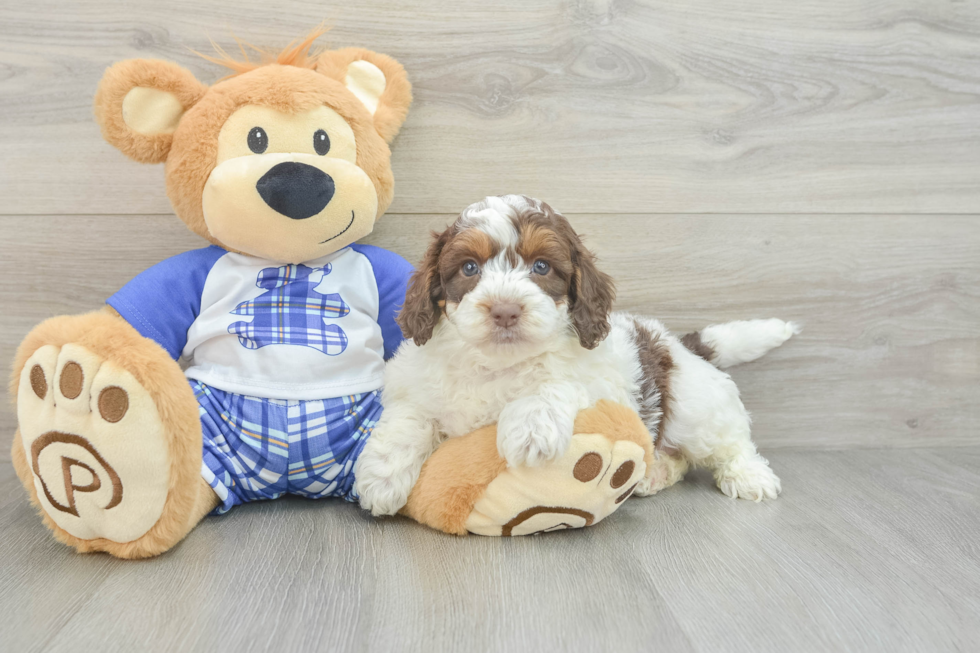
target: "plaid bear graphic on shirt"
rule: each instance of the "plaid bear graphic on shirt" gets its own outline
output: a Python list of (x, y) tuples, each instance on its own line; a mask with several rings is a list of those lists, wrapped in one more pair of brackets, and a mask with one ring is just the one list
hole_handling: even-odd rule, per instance
[(323, 278), (331, 273), (331, 265), (327, 264), (321, 268), (313, 268), (300, 264), (265, 268), (258, 274), (256, 286), (268, 290), (254, 299), (238, 304), (231, 314), (255, 317), (251, 322), (237, 321), (228, 327), (228, 332), (237, 335), (241, 344), (250, 350), (276, 344), (307, 346), (331, 356), (339, 355), (346, 349), (348, 342), (347, 334), (338, 325), (330, 324), (324, 320), (342, 318), (350, 313), (350, 308), (337, 293), (320, 293), (315, 290), (322, 280), (310, 281), (311, 274), (320, 270)]

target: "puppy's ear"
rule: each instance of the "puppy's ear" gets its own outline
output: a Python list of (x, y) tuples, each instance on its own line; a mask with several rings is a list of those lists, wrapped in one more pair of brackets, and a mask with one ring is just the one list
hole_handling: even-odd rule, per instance
[(548, 219), (551, 223), (556, 233), (567, 242), (571, 251), (571, 260), (574, 270), (568, 292), (569, 302), (569, 314), (582, 346), (588, 349), (594, 349), (610, 332), (609, 316), (615, 296), (615, 287), (611, 277), (597, 269), (594, 262), (595, 257), (585, 246), (567, 219), (545, 202), (531, 198), (525, 197), (525, 201)]
[(173, 135), (181, 116), (205, 94), (207, 87), (196, 80), (192, 73), (174, 63), (157, 60), (136, 59), (118, 62), (106, 70), (94, 98), (94, 111), (105, 140), (134, 160), (145, 163), (159, 163), (165, 161), (169, 153)]
[(593, 349), (608, 335), (610, 328), (609, 317), (615, 297), (615, 287), (611, 277), (597, 268), (594, 263), (595, 257), (582, 243), (576, 233), (572, 232), (574, 275), (569, 292), (571, 321), (579, 336), (580, 343), (587, 349)]
[(397, 134), (406, 117), (412, 101), (411, 85), (403, 66), (389, 56), (360, 48), (346, 48), (338, 50), (324, 52), (317, 59), (316, 71), (342, 82), (373, 116), (375, 128), (389, 145)]
[(416, 345), (424, 345), (431, 337), (434, 329), (439, 320), (442, 310), (439, 304), (444, 298), (439, 268), (439, 258), (444, 247), (450, 238), (451, 227), (441, 234), (432, 233), (433, 239), (420, 264), (410, 278), (404, 304), (396, 319), (405, 337), (413, 340)]

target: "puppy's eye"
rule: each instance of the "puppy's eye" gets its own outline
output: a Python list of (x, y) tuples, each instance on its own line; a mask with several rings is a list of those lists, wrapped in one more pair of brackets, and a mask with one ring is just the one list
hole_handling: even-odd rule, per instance
[(469, 277), (473, 276), (479, 272), (479, 266), (473, 261), (467, 261), (462, 267), (462, 271), (465, 276)]
[(316, 131), (313, 138), (315, 151), (318, 155), (322, 156), (327, 154), (330, 148), (330, 140), (325, 130), (320, 129)]
[(550, 265), (548, 262), (539, 259), (533, 264), (532, 271), (537, 274), (541, 275), (545, 275), (551, 270)]
[(249, 133), (247, 139), (247, 143), (249, 148), (253, 153), (258, 154), (265, 152), (268, 147), (268, 137), (265, 131), (260, 127), (253, 127)]

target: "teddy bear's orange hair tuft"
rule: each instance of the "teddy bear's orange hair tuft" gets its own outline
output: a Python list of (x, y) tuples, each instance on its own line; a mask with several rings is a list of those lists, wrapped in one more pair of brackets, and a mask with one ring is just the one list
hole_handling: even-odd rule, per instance
[[(314, 29), (298, 43), (294, 40), (287, 45), (281, 52), (275, 54), (244, 42), (234, 37), (242, 54), (243, 59), (236, 59), (212, 40), (211, 42), (218, 56), (212, 56), (194, 51), (199, 56), (211, 62), (222, 66), (233, 71), (228, 77), (243, 74), (265, 65), (274, 64), (310, 68), (315, 68), (317, 58), (322, 51), (310, 53), (310, 49), (314, 41), (325, 33), (327, 29), (321, 25)], [(259, 56), (258, 60), (254, 60), (249, 57), (246, 47), (256, 52)]]

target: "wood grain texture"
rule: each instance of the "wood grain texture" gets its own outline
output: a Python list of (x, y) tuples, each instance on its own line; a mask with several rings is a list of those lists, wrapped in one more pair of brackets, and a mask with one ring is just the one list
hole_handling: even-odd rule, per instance
[(233, 33), (263, 46), (278, 47), (327, 19), (329, 47), (359, 45), (391, 54), (407, 66), (417, 101), (392, 151), (398, 192), (390, 213), (368, 241), (418, 261), (432, 230), (484, 194), (525, 191), (566, 212), (619, 284), (618, 307), (658, 317), (677, 333), (729, 319), (776, 316), (803, 322), (804, 333), (758, 362), (732, 370), (754, 419), (755, 438), (784, 482), (784, 497), (761, 505), (728, 501), (702, 473), (652, 499), (633, 499), (596, 529), (515, 540), (447, 537), (401, 519), (375, 521), (345, 502), (290, 499), (240, 507), (223, 517), (206, 519), (174, 552), (139, 564), (73, 553), (49, 537), (9, 465), (9, 443), (17, 422), (4, 387), (0, 405), (0, 649), (23, 651), (526, 651), (967, 651), (980, 639), (980, 316), (980, 5), (956, 0), (560, 0), (292, 2), (41, 0), (0, 6), (0, 361), (9, 361), (24, 333), (48, 316), (94, 310), (126, 281), (163, 258), (203, 245), (174, 218), (164, 192), (162, 167), (133, 164), (102, 141), (90, 109), (103, 68), (124, 57), (175, 59), (209, 84), (225, 73), (189, 50), (209, 51), (208, 36), (227, 46)]
[[(793, 447), (818, 448), (952, 446), (980, 443), (980, 218), (960, 216), (758, 216), (574, 215), (569, 218), (619, 284), (618, 308), (659, 317), (677, 334), (727, 320), (777, 316), (802, 322), (804, 333), (761, 360), (731, 371), (754, 418), (755, 439), (765, 449)], [(157, 261), (203, 244), (174, 218), (159, 216), (0, 216), (0, 279), (0, 305), (17, 307), (0, 316), (0, 360), (11, 361), (16, 345), (31, 327), (49, 316), (95, 310), (122, 284)], [(445, 215), (388, 215), (367, 241), (394, 250), (414, 262), (421, 257), (432, 229), (442, 229), (453, 217)], [(9, 401), (1, 401), (0, 432), (12, 434), (16, 420)]]
[(393, 213), (455, 212), (480, 195), (519, 191), (552, 200), (571, 212), (765, 212), (979, 213), (980, 205), (980, 3), (949, 0), (801, 0), (784, 4), (763, 0), (564, 0), (459, 0), (454, 3), (375, 0), (326, 7), (321, 3), (290, 3), (288, 10), (257, 0), (240, 0), (233, 6), (212, 0), (71, 2), (40, 0), (0, 6), (0, 212), (11, 214), (170, 213), (159, 167), (132, 164), (102, 141), (91, 114), (91, 99), (104, 67), (121, 58), (153, 57), (177, 60), (209, 84), (225, 73), (189, 50), (210, 51), (208, 36), (230, 45), (232, 32), (266, 47), (279, 47), (325, 19), (334, 28), (325, 42), (332, 46), (359, 45), (390, 53), (405, 64), (415, 86), (416, 104), (393, 151), (397, 190)]
[(132, 563), (97, 555), (78, 555), (52, 540), (28, 504), (9, 467), (0, 465), (0, 642), (16, 651), (142, 650), (275, 651), (317, 650), (438, 651), (799, 651), (967, 651), (980, 637), (980, 549), (974, 545), (980, 535), (980, 448), (959, 449), (773, 453), (771, 463), (784, 480), (785, 494), (777, 501), (758, 504), (725, 499), (700, 473), (656, 497), (632, 500), (596, 528), (514, 540), (445, 536), (400, 518), (375, 522), (345, 502), (288, 499), (239, 507), (224, 517), (207, 518), (180, 546), (158, 559)]

